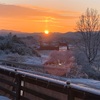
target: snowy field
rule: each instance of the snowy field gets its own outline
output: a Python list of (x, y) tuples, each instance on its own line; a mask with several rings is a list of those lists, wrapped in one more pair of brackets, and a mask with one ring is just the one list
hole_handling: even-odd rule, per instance
[(22, 56), (16, 53), (17, 54), (2, 54), (0, 55), (0, 59), (3, 59), (9, 61), (13, 61), (21, 63), (30, 64), (31, 64), (35, 65), (33, 64), (38, 65), (42, 65), (47, 59), (51, 51), (42, 50), (44, 51), (39, 51), (39, 52), (41, 56), (41, 57), (34, 56), (30, 56), (26, 55)]

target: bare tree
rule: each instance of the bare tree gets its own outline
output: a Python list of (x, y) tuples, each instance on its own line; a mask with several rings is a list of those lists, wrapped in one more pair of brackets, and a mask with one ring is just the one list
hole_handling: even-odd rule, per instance
[(98, 49), (100, 42), (100, 28), (99, 19), (99, 15), (97, 11), (98, 10), (91, 9), (87, 9), (85, 14), (81, 15), (81, 17), (80, 17), (78, 22), (77, 25), (77, 31), (82, 34), (81, 35), (82, 38), (81, 38), (83, 42), (84, 48), (83, 47), (84, 53), (85, 53), (87, 58), (90, 64), (91, 63), (95, 60), (95, 59), (97, 55)]

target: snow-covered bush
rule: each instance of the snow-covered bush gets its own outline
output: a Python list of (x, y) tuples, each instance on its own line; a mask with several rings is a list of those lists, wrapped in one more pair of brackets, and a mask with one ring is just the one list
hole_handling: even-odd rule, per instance
[[(52, 51), (54, 52), (50, 52), (52, 53), (50, 54), (48, 59), (47, 60), (44, 64), (51, 64), (49, 63), (58, 65), (60, 64), (60, 65), (64, 64), (62, 65), (67, 64), (71, 62), (71, 60), (74, 60), (72, 62), (75, 60), (71, 51)], [(73, 59), (71, 59), (69, 58), (73, 57)]]
[(0, 55), (4, 55), (6, 53), (2, 50), (0, 50)]
[(79, 50), (80, 49), (76, 49), (74, 50), (74, 54), (76, 61), (77, 65), (82, 67), (82, 73), (84, 73), (89, 77), (87, 78), (98, 79), (100, 80), (100, 69), (99, 71), (100, 67), (100, 61), (99, 63), (100, 58), (99, 60), (100, 54), (98, 54), (98, 58), (96, 58), (94, 62), (91, 64), (90, 65), (87, 59), (85, 54), (83, 54), (85, 53)]
[(82, 66), (78, 66), (76, 62), (75, 58), (72, 51), (68, 50), (66, 51), (54, 51), (50, 53), (52, 54), (50, 54), (48, 59), (47, 60), (44, 64), (45, 68), (44, 66), (46, 72), (50, 74), (56, 75), (59, 76), (66, 76), (68, 78), (80, 78), (85, 77), (83, 78), (88, 78), (88, 75), (86, 73), (82, 72)]
[(5, 56), (4, 60), (17, 62), (21, 62), (21, 63), (25, 61), (25, 58), (22, 56), (18, 54), (9, 54)]
[(69, 73), (66, 74), (66, 77), (69, 78), (88, 78), (88, 75), (86, 73), (82, 72), (82, 66), (80, 66), (75, 63), (73, 63), (69, 72)]
[(40, 57), (39, 53), (35, 50), (33, 49), (35, 48), (31, 48), (29, 47), (20, 40), (21, 39), (16, 36), (17, 35), (12, 36), (11, 32), (10, 34), (7, 34), (9, 35), (1, 39), (0, 40), (0, 50), (2, 50), (6, 53), (4, 54), (9, 54), (10, 52), (14, 53), (18, 53), (20, 55), (32, 55), (30, 56), (35, 55), (39, 57)]

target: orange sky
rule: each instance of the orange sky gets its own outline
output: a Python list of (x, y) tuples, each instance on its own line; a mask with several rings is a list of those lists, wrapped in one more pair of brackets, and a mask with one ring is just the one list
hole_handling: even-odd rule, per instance
[(100, 2), (100, 0), (64, 0), (0, 0), (0, 29), (14, 30), (18, 31), (27, 32), (43, 32), (48, 29), (51, 32), (62, 32), (75, 31), (76, 22), (78, 21), (79, 16), (83, 13), (84, 13), (88, 6), (90, 8), (95, 8), (98, 10)]
[(28, 7), (24, 6), (20, 5), (22, 6), (8, 5), (0, 4), (0, 29), (17, 30), (17, 31), (28, 32), (42, 32), (46, 29), (47, 29), (51, 32), (60, 32), (73, 31), (75, 26), (76, 21), (79, 15), (79, 13), (78, 12), (68, 11), (58, 10), (45, 8), (35, 7), (37, 6), (30, 7), (32, 6)]

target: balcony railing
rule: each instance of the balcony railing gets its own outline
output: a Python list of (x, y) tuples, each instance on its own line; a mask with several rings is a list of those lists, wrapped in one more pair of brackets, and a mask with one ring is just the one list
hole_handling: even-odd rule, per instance
[[(0, 65), (0, 94), (7, 96), (13, 100), (100, 100), (100, 90), (98, 90), (91, 88), (77, 85), (69, 82), (70, 81), (65, 81), (49, 77), (48, 77), (41, 73), (36, 73), (31, 71), (23, 70), (19, 68), (13, 67), (5, 67), (5, 65)], [(23, 66), (23, 64), (22, 64), (11, 62), (8, 63), (13, 65), (19, 66)], [(4, 64), (4, 62), (7, 66), (8, 62), (6, 61), (0, 61)], [(34, 65), (33, 68), (38, 67)]]

